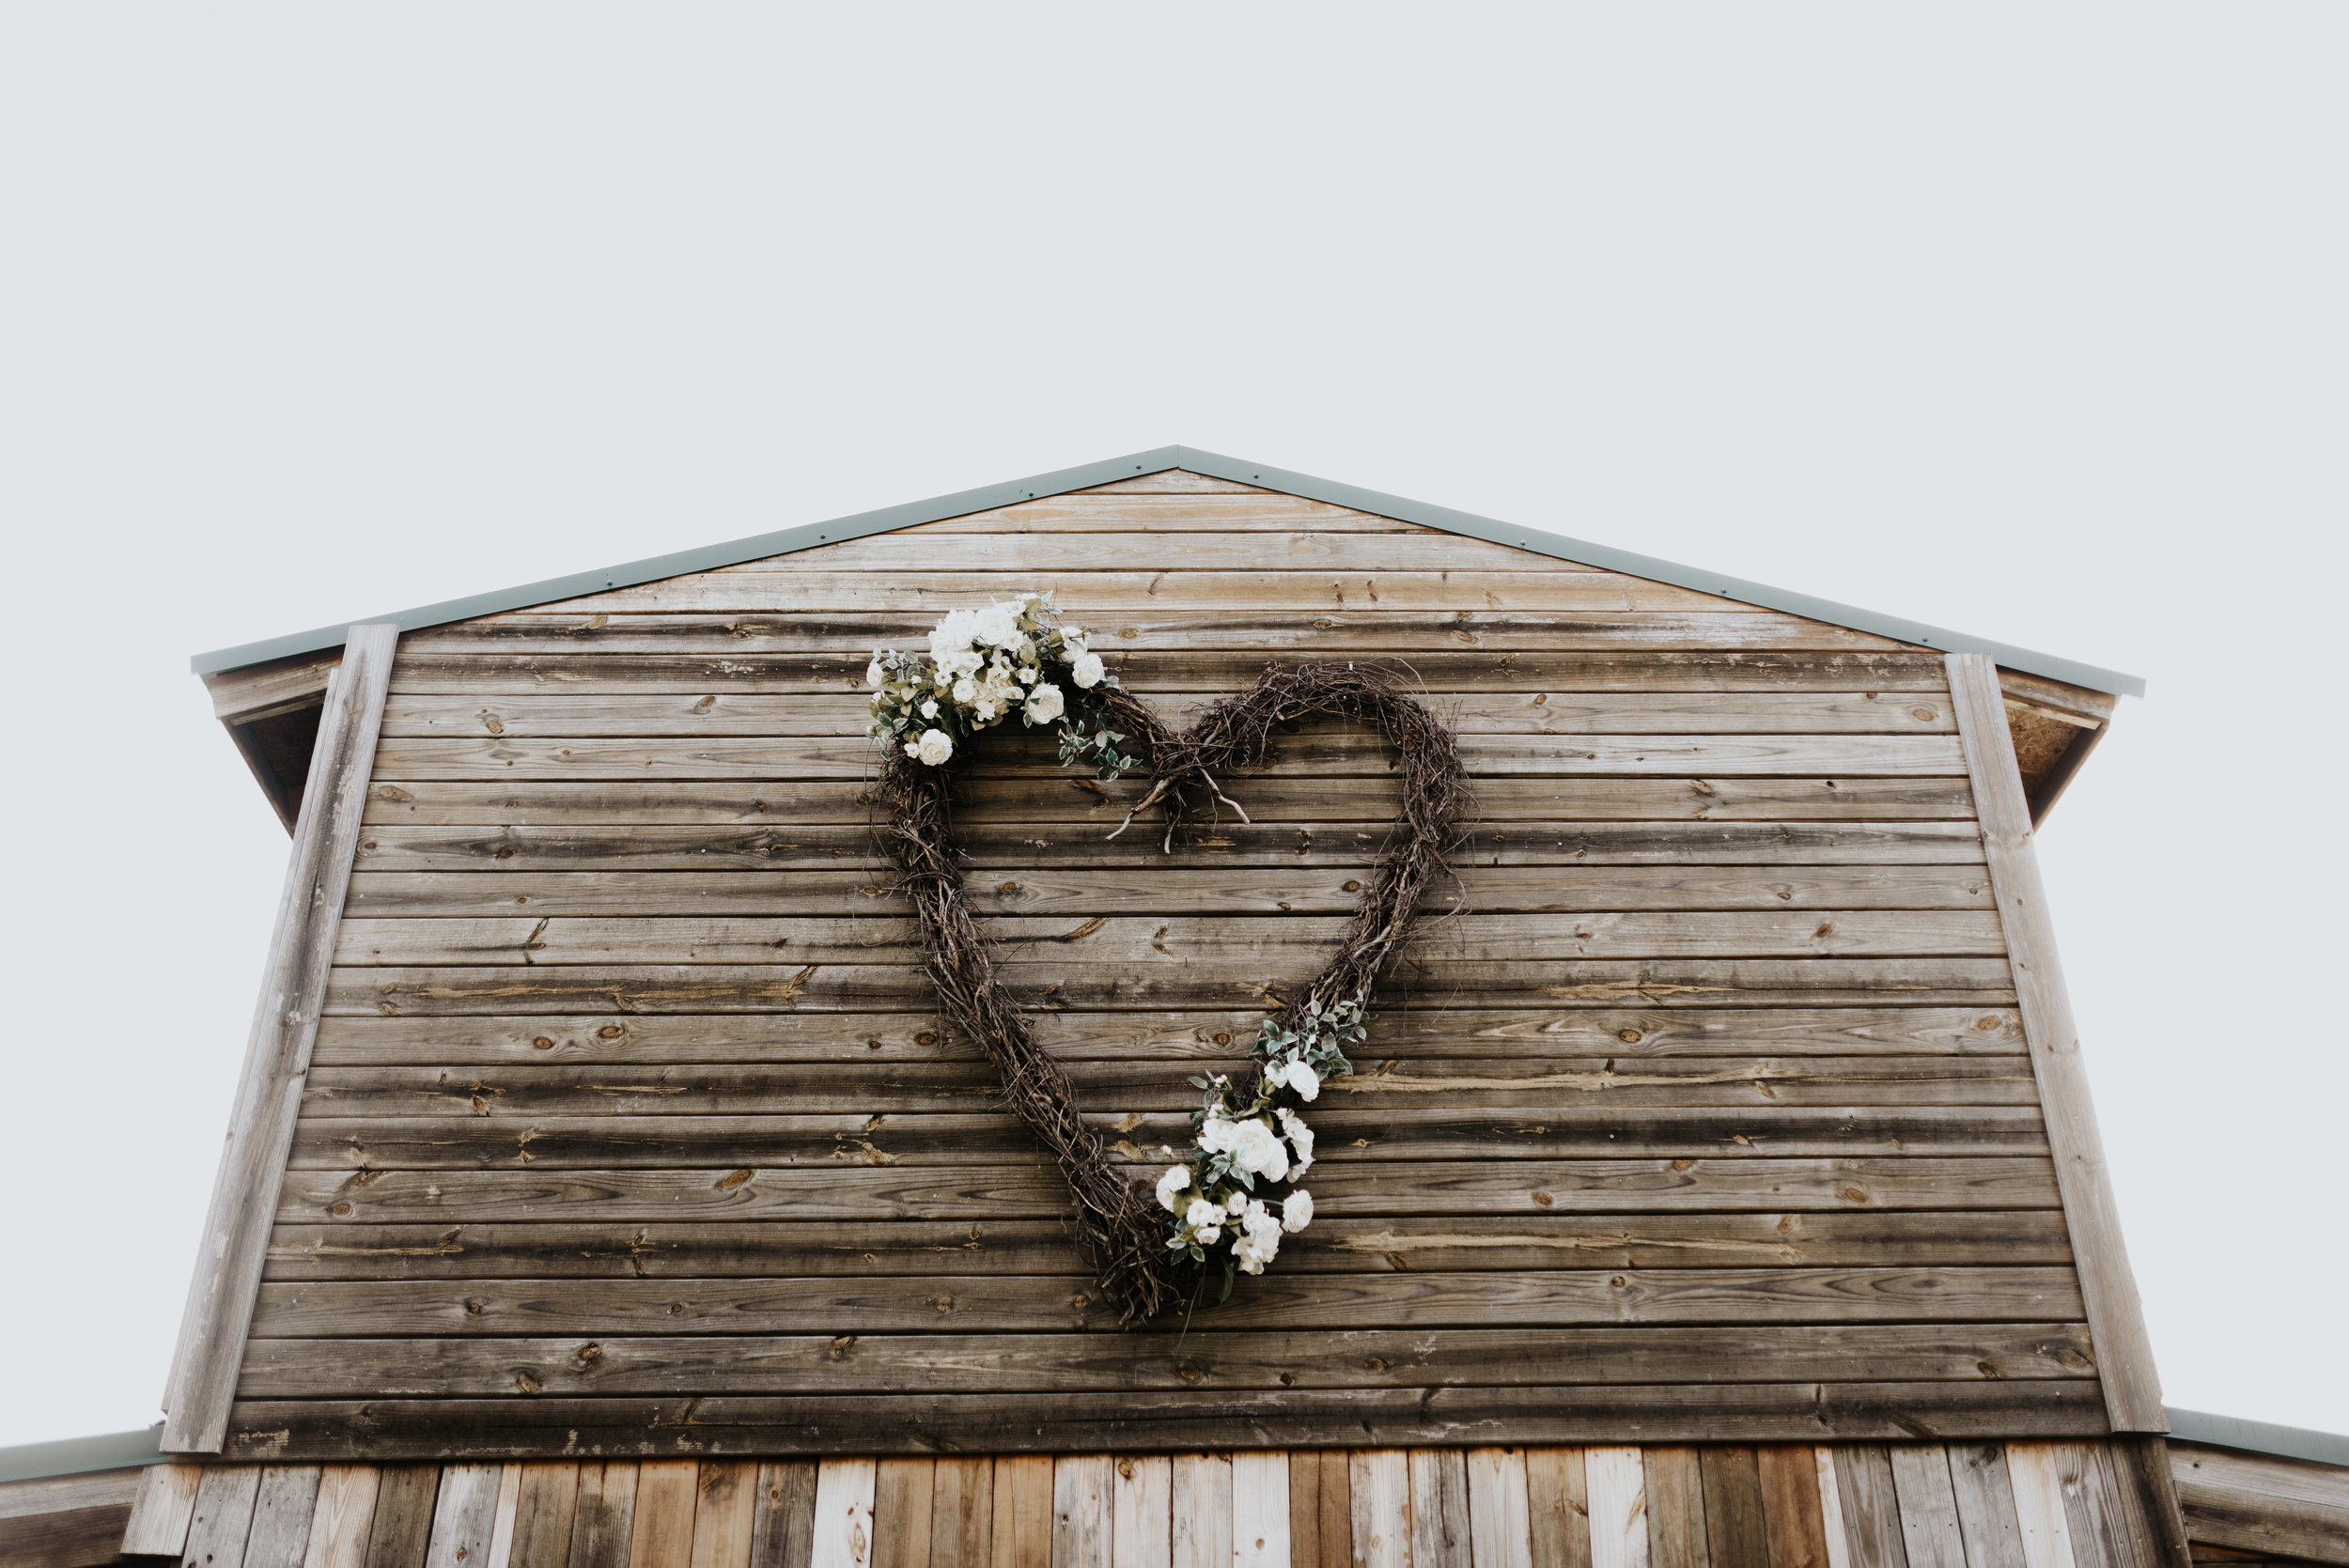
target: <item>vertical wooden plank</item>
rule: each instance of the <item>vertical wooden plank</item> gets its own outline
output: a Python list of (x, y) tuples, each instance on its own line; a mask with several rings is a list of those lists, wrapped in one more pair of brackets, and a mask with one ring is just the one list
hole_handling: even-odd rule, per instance
[(1955, 717), (1973, 788), (1987, 864), (2009, 953), (2027, 1046), (2032, 1061), (2110, 1424), (2117, 1433), (2165, 1433), (2168, 1429), (2153, 1352), (2124, 1242), (2034, 848), (2030, 814), (2015, 756), (1995, 664), (1986, 654), (1950, 654), (1946, 660)]
[(1352, 1450), (1348, 1474), (1351, 1559), (1354, 1568), (1411, 1568), (1410, 1487), (1408, 1454), (1402, 1450)]
[(638, 1467), (633, 1528), (630, 1546), (630, 1568), (684, 1568), (691, 1557), (694, 1513), (698, 1498), (698, 1464), (689, 1461), (644, 1461)]
[(558, 1568), (568, 1560), (579, 1486), (580, 1466), (573, 1462), (527, 1463), (520, 1466), (506, 1568)]
[(877, 1461), (873, 1526), (873, 1560), (876, 1568), (930, 1568), (935, 1460), (925, 1457), (909, 1458), (892, 1457)]
[(809, 1568), (813, 1546), (814, 1511), (818, 1467), (814, 1460), (768, 1461), (761, 1465), (753, 1524), (752, 1568)]
[[(699, 1467), (690, 1568), (745, 1568), (750, 1560), (757, 1486), (756, 1462), (706, 1461)], [(925, 1539), (921, 1568), (927, 1568), (928, 1502), (926, 1488), (917, 1527)]]
[(1003, 1455), (995, 1460), (992, 1514), (991, 1568), (1050, 1568), (1053, 1464), (1050, 1455)]
[(1752, 1447), (1740, 1445), (1707, 1445), (1699, 1450), (1708, 1551), (1711, 1561), (1726, 1564), (1763, 1563), (1768, 1561), (1768, 1544), (1757, 1459)]
[(243, 1559), (244, 1568), (301, 1568), (306, 1559), (314, 1513), (323, 1475), (319, 1466), (285, 1466), (263, 1469)]
[(1109, 1568), (1112, 1539), (1111, 1460), (1107, 1454), (1059, 1455), (1054, 1464), (1051, 1551), (1052, 1568)]
[(366, 1568), (380, 1476), (377, 1467), (366, 1465), (336, 1465), (322, 1467), (318, 1497), (313, 1508), (310, 1533), (303, 1560), (303, 1568)]
[(877, 1464), (870, 1458), (826, 1459), (819, 1463), (815, 1505), (811, 1568), (870, 1568)]
[(179, 1556), (184, 1548), (205, 1467), (200, 1465), (164, 1463), (147, 1467), (142, 1473), (121, 1548), (123, 1554)]
[(440, 1466), (428, 1464), (385, 1466), (380, 1469), (366, 1552), (366, 1568), (422, 1568), (430, 1539), (441, 1474)]
[(167, 1383), (164, 1452), (217, 1453), (222, 1447), (281, 1187), (347, 889), (398, 630), (391, 625), (351, 626), (344, 658), (330, 681), (243, 1065)]
[(1230, 1552), (1234, 1568), (1291, 1568), (1289, 1456), (1285, 1451), (1237, 1452), (1231, 1458), (1232, 1533)]
[(1846, 1539), (1853, 1568), (1908, 1568), (1889, 1454), (1883, 1444), (1845, 1444), (1836, 1446), (1834, 1460)]
[(2108, 1456), (2117, 1483), (2133, 1497), (2147, 1527), (2151, 1560), (2168, 1568), (2190, 1568), (2191, 1554), (2166, 1440), (2160, 1437), (2124, 1435), (2108, 1438)]
[(1889, 1451), (1904, 1542), (1910, 1568), (1966, 1568), (1963, 1535), (1949, 1469), (1948, 1452), (1941, 1444), (1892, 1444)]
[(1528, 1473), (1524, 1451), (1514, 1448), (1485, 1448), (1469, 1450), (1466, 1456), (1472, 1568), (1532, 1568)]
[(2044, 1442), (2014, 1442), (2006, 1445), (2007, 1467), (2026, 1568), (2077, 1568), (2069, 1535), (2061, 1487), (2051, 1445)]
[(1819, 1490), (1823, 1532), (1829, 1568), (1852, 1568), (1853, 1559), (1844, 1522), (1834, 1450), (1827, 1445), (1817, 1445), (1812, 1449)]
[(1172, 1568), (1172, 1463), (1166, 1455), (1120, 1456), (1112, 1467), (1112, 1568)]
[(521, 1483), (524, 1467), (518, 1463), (509, 1463), (502, 1467), (498, 1496), (493, 1513), (488, 1568), (509, 1568), (518, 1521)]
[(2145, 1568), (2170, 1560), (2141, 1498), (2121, 1472), (2112, 1444), (2103, 1441), (2052, 1444), (2058, 1478), (2063, 1492), (2067, 1529), (2078, 1568)]
[(431, 1534), (426, 1559), (427, 1568), (480, 1568), (489, 1555), (504, 1467), (495, 1465), (454, 1464), (443, 1467), (435, 1508)]
[(1416, 1568), (1470, 1568), (1470, 1537), (1465, 1453), (1457, 1449), (1412, 1449), (1409, 1455), (1412, 1560)]
[(2027, 1568), (2019, 1524), (2003, 1446), (1995, 1442), (1952, 1443), (1947, 1447), (1954, 1503), (1957, 1511), (1968, 1568)]
[(199, 1485), (182, 1554), (184, 1568), (240, 1568), (260, 1482), (260, 1470), (253, 1466), (207, 1466)]
[(1295, 1568), (1350, 1568), (1353, 1560), (1350, 1457), (1344, 1450), (1321, 1450), (1315, 1458), (1317, 1476), (1315, 1540), (1318, 1554), (1309, 1560), (1299, 1555), (1296, 1541), (1292, 1539), (1292, 1562)]
[(1532, 1448), (1526, 1452), (1530, 1540), (1532, 1568), (1591, 1568), (1591, 1532), (1583, 1453), (1580, 1448)]
[(1771, 1568), (1829, 1568), (1815, 1460), (1812, 1449), (1803, 1445), (1758, 1444), (1755, 1452)]
[(1172, 1529), (1171, 1552), (1174, 1568), (1230, 1568), (1231, 1541), (1231, 1466), (1226, 1454), (1181, 1453), (1173, 1456), (1171, 1481)]
[(1699, 1450), (1686, 1445), (1656, 1445), (1645, 1448), (1643, 1456), (1646, 1529), (1652, 1568), (1706, 1568), (1711, 1561)]
[(1593, 1446), (1583, 1449), (1593, 1568), (1650, 1568), (1650, 1539), (1644, 1470), (1641, 1448), (1626, 1446)]
[[(985, 1456), (940, 1458), (933, 1470), (930, 1568), (990, 1568), (992, 1545), (993, 1461)], [(1161, 1560), (1153, 1568), (1167, 1568)]]
[(1320, 1487), (1322, 1450), (1299, 1449), (1289, 1452), (1290, 1559), (1296, 1568), (1317, 1568), (1323, 1560), (1320, 1539), (1321, 1511)]
[(634, 1528), (638, 1466), (630, 1461), (600, 1464), (583, 1464), (579, 1468), (568, 1568), (629, 1568)]

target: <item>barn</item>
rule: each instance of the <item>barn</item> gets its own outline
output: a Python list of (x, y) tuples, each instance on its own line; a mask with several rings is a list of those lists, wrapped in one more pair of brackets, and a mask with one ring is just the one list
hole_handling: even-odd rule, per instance
[[(2139, 682), (2115, 673), (1616, 550), (1183, 447), (1163, 450), (198, 657), (214, 708), (294, 839), (285, 893), (159, 1433), (0, 1455), (0, 1562), (75, 1564), (149, 1553), (204, 1565), (909, 1568), (1957, 1568), (2349, 1560), (2349, 1446), (2165, 1409), (2107, 1177), (2031, 836)], [(1313, 1217), (1267, 1268), (1129, 1326), (1063, 1172), (1007, 1106), (997, 1063), (943, 1008), (882, 827), (866, 668), (877, 646), (916, 646), (941, 614), (1047, 591), (1121, 686), (1177, 725), (1275, 667), (1374, 672), (1448, 727), (1474, 795), (1408, 942), (1379, 970), (1364, 1041), (1314, 1105)], [(965, 743), (951, 787), (961, 884), (999, 977), (1107, 1157), (1143, 1188), (1190, 1131), (1201, 1081), (1245, 1068), (1261, 1025), (1309, 985), (1392, 845), (1404, 785), (1386, 735), (1343, 718), (1287, 722), (1206, 815), (1112, 836), (1147, 796), (1148, 767), (1104, 782), (1012, 730)]]

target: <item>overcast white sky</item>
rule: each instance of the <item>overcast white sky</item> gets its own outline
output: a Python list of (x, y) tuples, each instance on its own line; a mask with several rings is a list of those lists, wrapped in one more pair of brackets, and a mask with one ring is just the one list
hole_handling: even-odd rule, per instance
[(1736, 573), (2144, 675), (2151, 680), (2053, 817), (2041, 849), (2170, 1403), (2349, 1433), (2341, 911), (2340, 639), (2349, 477), (2349, 9), (2337, 5), (1020, 6), (148, 5), (0, 3), (0, 523), (7, 531), (7, 1027), (0, 1117), (0, 1444), (142, 1426), (154, 1420), (286, 857), (286, 840), (186, 670), (189, 652), (1180, 442)]

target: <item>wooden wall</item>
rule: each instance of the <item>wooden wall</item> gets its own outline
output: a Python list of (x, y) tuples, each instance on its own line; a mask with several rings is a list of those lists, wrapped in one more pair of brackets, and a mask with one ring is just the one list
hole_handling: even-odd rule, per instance
[[(2107, 1421), (1939, 653), (1315, 503), (1175, 474), (402, 638), (346, 914), (227, 1444), (244, 1458), (638, 1456), (1311, 1445), (2088, 1436)], [(1050, 585), (1138, 690), (1178, 710), (1246, 683), (1271, 659), (1355, 659), (1408, 671), (1458, 725), (1482, 797), (1457, 894), (1377, 996), (1363, 1072), (1315, 1106), (1317, 1223), (1227, 1305), (1150, 1334), (1119, 1335), (1067, 1236), (1066, 1191), (990, 1100), (986, 1066), (940, 1027), (872, 846), (861, 673), (875, 642), (915, 643), (942, 609)], [(1144, 1163), (1186, 1126), (1187, 1075), (1239, 1057), (1261, 1012), (1314, 970), (1386, 828), (1393, 784), (1366, 737), (1320, 726), (1234, 787), (1255, 821), (1199, 831), (1166, 856), (1141, 831), (1106, 844), (1132, 787), (1096, 788), (1009, 735), (988, 740), (962, 828), (1007, 968), (1094, 1110)]]

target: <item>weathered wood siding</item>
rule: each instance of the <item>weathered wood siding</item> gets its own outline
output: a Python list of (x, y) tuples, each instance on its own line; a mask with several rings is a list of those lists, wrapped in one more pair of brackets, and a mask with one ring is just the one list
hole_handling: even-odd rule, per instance
[(209, 1467), (201, 1485), (213, 1512), (132, 1521), (142, 1545), (164, 1542), (194, 1568), (2188, 1568), (2188, 1545), (2174, 1508), (2146, 1491), (2147, 1464), (2166, 1464), (2159, 1440), (2083, 1441), (1318, 1450), (788, 1460)]
[[(2104, 1404), (1940, 654), (1287, 496), (1163, 480), (1074, 495), (401, 638), (346, 914), (228, 1438), (232, 1456), (708, 1455), (1309, 1445), (2088, 1436), (2106, 1430)], [(1274, 658), (1371, 659), (1409, 672), (1457, 722), (1482, 794), (1456, 894), (1378, 995), (1362, 1069), (1315, 1106), (1317, 1223), (1226, 1305), (1151, 1334), (1119, 1334), (1065, 1227), (1066, 1191), (991, 1098), (976, 1052), (941, 1031), (872, 843), (861, 674), (875, 643), (916, 641), (942, 609), (1048, 585), (1135, 688), (1177, 712), (1238, 687)], [(1377, 747), (1334, 726), (1305, 730), (1235, 790), (1252, 814), (1159, 850), (1153, 834), (1103, 842), (1132, 788), (1092, 786), (1013, 735), (988, 739), (962, 829), (1008, 972), (1096, 1112), (1144, 1166), (1186, 1126), (1189, 1073), (1238, 1060), (1264, 1009), (1314, 971), (1386, 829), (1393, 788)]]

